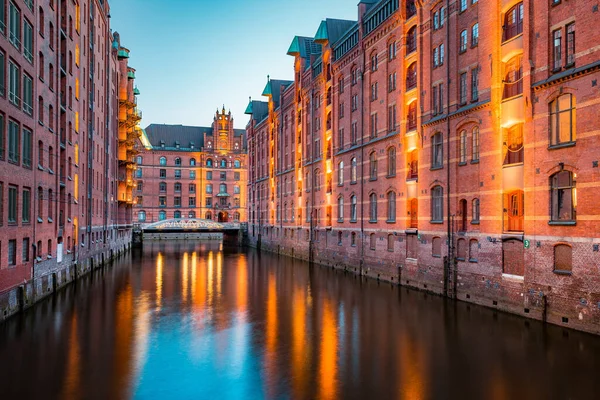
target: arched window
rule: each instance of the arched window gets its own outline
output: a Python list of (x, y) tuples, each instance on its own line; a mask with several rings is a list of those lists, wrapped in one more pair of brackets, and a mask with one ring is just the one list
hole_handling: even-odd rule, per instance
[(196, 166), (196, 160), (195, 158), (191, 158), (189, 162), (190, 166)]
[(479, 244), (477, 240), (472, 238), (469, 242), (469, 262), (478, 262), (478, 254)]
[(460, 34), (459, 51), (461, 53), (466, 51), (467, 49), (468, 37), (467, 30), (462, 30)]
[(406, 90), (414, 89), (417, 85), (417, 64), (418, 63), (414, 62), (408, 67), (406, 77)]
[(220, 167), (222, 168), (226, 168), (227, 166), (227, 161), (224, 159), (223, 158), (220, 162)]
[(395, 222), (396, 220), (396, 193), (393, 191), (389, 191), (387, 194), (387, 222)]
[(557, 273), (570, 274), (572, 271), (572, 249), (569, 245), (563, 244), (558, 244), (554, 246), (554, 272)]
[(206, 161), (206, 166), (209, 167), (213, 167), (213, 160), (209, 158)]
[(356, 157), (353, 157), (351, 160), (351, 183), (356, 183), (357, 181), (357, 161)]
[(376, 250), (376, 235), (373, 233), (371, 233), (369, 237), (370, 249), (372, 250)]
[(523, 123), (518, 123), (509, 128), (505, 129), (504, 133), (505, 151), (504, 165), (515, 164), (524, 162), (524, 152), (523, 129)]
[(431, 222), (443, 222), (443, 187), (439, 186), (434, 186), (431, 190)]
[(441, 133), (438, 132), (432, 136), (432, 163), (431, 168), (443, 168), (443, 138)]
[(369, 197), (369, 222), (377, 222), (377, 197), (376, 193), (371, 193)]
[(476, 127), (472, 129), (472, 161), (478, 161), (479, 159), (479, 129), (480, 128)]
[(236, 160), (238, 159), (234, 160), (234, 168), (238, 169), (241, 168), (241, 164), (240, 160)]
[(378, 175), (377, 168), (377, 155), (375, 151), (371, 152), (369, 158), (369, 162), (370, 180), (376, 180)]
[(228, 193), (227, 192), (227, 185), (222, 183), (222, 184), (219, 185), (219, 193), (222, 194)]
[(503, 99), (506, 99), (522, 94), (523, 90), (523, 84), (522, 80), (523, 76), (522, 69), (522, 55), (515, 56), (506, 63), (505, 71)]
[(465, 239), (464, 238), (460, 238), (457, 242), (457, 259), (460, 261), (465, 261), (466, 257), (467, 249), (467, 244)]
[(181, 217), (181, 212), (179, 211), (175, 211), (174, 214), (174, 218), (176, 219), (180, 219)]
[(338, 185), (343, 185), (344, 181), (344, 162), (342, 161), (341, 160), (338, 164)]
[(143, 163), (143, 159), (142, 156), (137, 156), (136, 161), (137, 164), (139, 165)]
[(521, 34), (523, 31), (523, 3), (521, 2), (512, 7), (505, 15), (504, 19), (503, 30), (503, 41), (506, 41), (516, 36)]
[(406, 53), (409, 54), (417, 50), (417, 29), (416, 25), (409, 29), (407, 33), (406, 44), (407, 48)]
[(167, 161), (166, 157), (160, 157), (159, 162), (160, 166), (166, 166), (167, 162)]
[(212, 213), (210, 212), (206, 212), (205, 215), (205, 219), (208, 220), (212, 220)]
[(196, 212), (194, 211), (189, 211), (188, 216), (188, 218), (196, 218)]
[(441, 257), (441, 253), (442, 239), (439, 237), (434, 237), (432, 240), (432, 256), (435, 257)]
[(357, 220), (357, 197), (354, 195), (352, 195), (351, 198), (351, 208), (350, 213), (351, 211), (350, 218), (351, 222), (356, 222)]
[(557, 222), (571, 222), (576, 220), (576, 200), (575, 183), (573, 178), (573, 174), (569, 171), (563, 170), (551, 176), (551, 220)]
[(471, 223), (479, 223), (480, 219), (480, 204), (479, 199), (473, 199), (472, 202), (472, 219)]
[(459, 163), (462, 164), (466, 164), (467, 156), (467, 134), (466, 130), (462, 130), (459, 135)]
[(146, 212), (142, 210), (138, 212), (138, 222), (145, 222), (146, 220)]
[(563, 94), (550, 103), (550, 144), (553, 145), (575, 142), (576, 138), (575, 131), (575, 98), (570, 94)]
[(159, 221), (162, 221), (166, 219), (166, 212), (164, 211), (160, 211), (159, 214)]
[(338, 197), (338, 222), (343, 222), (344, 216), (344, 200), (343, 196), (339, 196), (341, 197)]
[(388, 234), (387, 241), (387, 247), (388, 251), (393, 252), (394, 250), (394, 244), (395, 240), (394, 239), (394, 235), (392, 234)]
[(388, 177), (392, 177), (396, 175), (396, 151), (395, 147), (389, 147), (387, 151), (387, 175)]

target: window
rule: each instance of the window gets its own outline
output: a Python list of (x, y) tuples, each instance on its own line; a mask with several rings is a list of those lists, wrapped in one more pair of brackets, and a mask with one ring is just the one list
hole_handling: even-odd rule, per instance
[(408, 105), (407, 116), (407, 131), (412, 131), (417, 129), (417, 101), (415, 100)]
[(213, 188), (212, 184), (206, 184), (206, 193), (208, 194), (212, 194), (213, 192)]
[(227, 166), (227, 161), (224, 159), (223, 158), (220, 162), (220, 167), (222, 168), (226, 168)]
[(573, 174), (569, 171), (564, 170), (554, 174), (551, 178), (551, 221), (556, 222), (568, 222), (575, 221), (576, 217), (576, 200), (575, 183), (573, 178)]
[(357, 161), (356, 157), (353, 157), (351, 160), (351, 183), (356, 183), (357, 181)]
[(196, 177), (196, 172), (195, 170), (191, 170), (190, 169), (189, 174), (190, 179), (195, 179)]
[(164, 211), (160, 211), (159, 214), (159, 221), (162, 221), (166, 219), (166, 212)]
[(479, 199), (473, 199), (472, 202), (472, 221), (470, 221), (474, 224), (478, 224), (480, 220), (480, 203)]
[(478, 45), (478, 39), (479, 35), (478, 22), (471, 27), (471, 47), (474, 47)]
[(28, 223), (30, 222), (31, 210), (31, 193), (30, 189), (23, 189), (22, 196), (22, 223)]
[(553, 70), (560, 70), (562, 66), (562, 29), (557, 29), (552, 33), (553, 39)]
[(372, 250), (376, 250), (376, 235), (373, 233), (372, 232), (369, 236), (369, 242), (371, 251)]
[(15, 121), (9, 120), (8, 139), (8, 160), (13, 163), (18, 164), (20, 159), (19, 148), (19, 126)]
[(219, 193), (223, 194), (226, 193), (227, 193), (227, 185), (225, 184), (220, 184), (219, 187)]
[(11, 61), (9, 61), (9, 101), (16, 106), (20, 107), (21, 103), (21, 75), (19, 66), (18, 66)]
[(352, 85), (356, 85), (357, 84), (358, 76), (358, 71), (357, 67), (353, 66), (351, 72), (351, 83)]
[(5, 63), (6, 57), (4, 52), (0, 50), (0, 96), (4, 97), (5, 95), (5, 85), (6, 87), (5, 74), (6, 70), (5, 69)]
[(439, 132), (432, 136), (432, 164), (431, 168), (443, 168), (443, 141), (442, 134)]
[(443, 222), (443, 187), (439, 186), (434, 186), (431, 190), (431, 222)]
[(16, 264), (16, 255), (17, 251), (16, 244), (16, 240), (9, 240), (8, 247), (8, 265), (11, 266), (15, 266)]
[(344, 77), (342, 76), (338, 78), (338, 88), (339, 94), (345, 93), (344, 92)]
[(238, 185), (234, 185), (234, 194), (240, 194), (240, 186)]
[(241, 164), (240, 160), (235, 159), (237, 160), (234, 161), (234, 168), (238, 169), (241, 168)]
[(159, 207), (166, 207), (167, 205), (166, 196), (159, 196)]
[(574, 22), (567, 25), (566, 28), (566, 67), (572, 67), (575, 63), (575, 24)]
[(181, 178), (181, 171), (180, 169), (176, 169), (174, 172), (174, 177), (177, 178)]
[(466, 260), (467, 252), (467, 244), (466, 239), (462, 238), (459, 238), (457, 242), (457, 260), (461, 261), (465, 261)]
[(575, 142), (575, 128), (574, 124), (575, 118), (575, 98), (570, 94), (563, 94), (550, 103), (550, 146), (568, 143)]
[(23, 166), (30, 168), (32, 163), (32, 133), (29, 129), (25, 128), (22, 131), (22, 146)]
[(391, 61), (396, 58), (396, 43), (397, 42), (393, 41), (388, 44), (388, 57), (389, 61)]
[(338, 131), (338, 149), (341, 150), (344, 148), (344, 129), (342, 128), (341, 127)]
[(572, 270), (572, 249), (569, 245), (563, 244), (558, 244), (554, 246), (554, 272), (557, 273), (567, 274), (571, 274)]
[(375, 138), (377, 135), (378, 130), (377, 117), (377, 113), (373, 113), (375, 114), (371, 114), (370, 123), (370, 136), (371, 138)]
[(407, 0), (406, 3), (406, 18), (408, 19), (415, 15), (416, 15), (416, 9), (415, 0)]
[(29, 21), (24, 20), (23, 27), (23, 53), (26, 59), (31, 63), (33, 62), (33, 28)]
[(343, 196), (340, 196), (338, 199), (338, 222), (343, 222), (344, 216), (344, 200)]
[(182, 163), (181, 158), (177, 157), (176, 159), (175, 157), (175, 166), (181, 166)]
[(338, 164), (338, 184), (339, 186), (343, 185), (344, 181), (344, 162), (342, 161), (341, 160)]
[(479, 244), (477, 240), (472, 238), (469, 242), (469, 262), (478, 262), (478, 256)]
[(351, 196), (351, 201), (350, 220), (352, 222), (356, 222), (357, 220), (357, 197), (354, 195)]
[(475, 68), (471, 70), (471, 100), (473, 101), (477, 101), (478, 99), (478, 85), (479, 81), (478, 78), (478, 74), (479, 68)]
[(209, 167), (213, 167), (213, 163), (212, 158), (211, 160), (210, 158), (206, 160), (206, 166)]
[(227, 173), (225, 172), (220, 172), (219, 175), (220, 175), (220, 179), (221, 181), (225, 181), (227, 178)]
[(435, 257), (441, 257), (441, 253), (442, 239), (439, 237), (434, 237), (432, 240), (432, 256)]
[(188, 206), (191, 207), (195, 207), (196, 205), (196, 197), (189, 197), (188, 200)]
[(146, 220), (146, 212), (144, 211), (139, 211), (138, 214), (138, 222), (145, 222)]
[(9, 40), (16, 48), (20, 50), (21, 44), (21, 13), (19, 9), (11, 2), (9, 4)]
[(387, 151), (387, 168), (388, 166), (387, 175), (388, 177), (392, 177), (396, 175), (396, 151), (395, 147), (389, 147)]
[(174, 191), (177, 192), (181, 192), (181, 183), (177, 182), (174, 185)]
[(166, 182), (160, 182), (159, 185), (159, 191), (162, 192), (166, 192), (167, 188), (167, 186)]
[(212, 197), (208, 197), (205, 199), (205, 203), (206, 207), (212, 207), (213, 203), (212, 202)]
[(159, 161), (159, 165), (162, 166), (166, 166), (167, 162), (167, 161), (166, 157), (160, 157)]
[(467, 73), (465, 72), (466, 73), (461, 73), (459, 77), (459, 101), (460, 105), (462, 105), (466, 104), (467, 100)]
[(374, 192), (369, 195), (369, 222), (373, 223), (377, 222), (377, 196)]
[(18, 190), (16, 186), (9, 186), (8, 195), (8, 224), (17, 224), (18, 195)]
[(459, 135), (459, 164), (466, 164), (467, 154), (467, 134), (466, 130), (462, 130)]
[(181, 217), (181, 212), (179, 211), (175, 211), (174, 214), (174, 218), (176, 219), (180, 219)]
[(434, 47), (433, 52), (433, 58), (432, 56), (433, 62), (433, 67), (436, 68), (439, 64), (439, 51), (438, 47)]
[(358, 136), (358, 127), (357, 122), (353, 122), (352, 124), (351, 131), (351, 143), (352, 145), (356, 145)]
[(159, 171), (159, 175), (162, 179), (166, 178), (166, 169), (160, 169)]
[(414, 89), (417, 85), (417, 66), (416, 61), (409, 66), (407, 70), (406, 81), (406, 90)]
[(521, 34), (523, 30), (523, 3), (521, 2), (514, 6), (506, 13), (504, 18), (503, 33), (503, 41), (509, 40)]
[(206, 212), (205, 217), (205, 219), (210, 220), (212, 220), (212, 213), (210, 212)]
[(370, 180), (376, 180), (378, 175), (377, 168), (377, 162), (378, 164), (377, 156), (376, 152), (372, 152), (369, 157)]
[(523, 131), (523, 124), (521, 123), (513, 126), (505, 130), (505, 154), (504, 165), (520, 163), (524, 161)]
[(467, 30), (462, 30), (460, 34), (460, 43), (459, 52), (461, 53), (466, 52), (467, 48)]
[(378, 67), (378, 55), (375, 51), (371, 56), (371, 71), (373, 72), (377, 71)]
[(22, 262), (28, 262), (29, 260), (29, 256), (30, 252), (29, 251), (29, 247), (30, 239), (28, 238), (24, 238), (22, 242)]
[(188, 214), (188, 218), (196, 218), (196, 212), (194, 211), (190, 211)]
[(387, 195), (387, 222), (395, 222), (396, 220), (396, 194), (394, 191), (390, 191)]
[(396, 106), (391, 104), (388, 108), (388, 132), (394, 132), (396, 129)]
[(467, 8), (467, 0), (460, 0), (460, 2), (459, 11), (462, 12), (466, 10)]
[(417, 29), (416, 25), (408, 29), (406, 41), (407, 51), (406, 49), (407, 54), (409, 54), (417, 50)]
[(394, 72), (388, 75), (388, 92), (392, 92), (392, 91), (396, 90), (397, 74), (398, 73)]
[(196, 185), (194, 184), (189, 184), (189, 188), (188, 186), (189, 193), (195, 193), (196, 191)]
[(371, 84), (371, 101), (374, 101), (378, 99), (378, 82), (374, 82), (376, 83)]

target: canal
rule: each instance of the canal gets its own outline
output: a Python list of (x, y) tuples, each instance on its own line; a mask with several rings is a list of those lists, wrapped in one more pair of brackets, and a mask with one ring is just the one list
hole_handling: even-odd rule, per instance
[(393, 399), (467, 398), (488, 399), (592, 399), (600, 396), (600, 338), (475, 306), (351, 275), (268, 253), (224, 247), (218, 243), (154, 242), (72, 285), (46, 301), (0, 325), (0, 399), (128, 399), (174, 398), (179, 399)]

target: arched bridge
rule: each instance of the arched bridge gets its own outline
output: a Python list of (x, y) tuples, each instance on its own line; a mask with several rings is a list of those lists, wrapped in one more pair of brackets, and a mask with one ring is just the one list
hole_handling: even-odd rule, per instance
[(141, 230), (145, 233), (175, 233), (200, 232), (215, 233), (219, 232), (226, 233), (231, 232), (231, 233), (239, 231), (240, 227), (240, 223), (222, 223), (204, 219), (192, 218), (179, 218), (175, 219), (168, 219), (140, 226)]

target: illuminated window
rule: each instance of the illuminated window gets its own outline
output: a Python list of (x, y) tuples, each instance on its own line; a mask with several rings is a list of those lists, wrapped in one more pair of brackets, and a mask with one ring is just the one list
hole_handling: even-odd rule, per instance
[(523, 131), (523, 124), (517, 124), (505, 130), (505, 152), (504, 165), (508, 165), (512, 164), (521, 163), (524, 161)]
[(523, 3), (521, 2), (514, 6), (505, 14), (503, 28), (503, 41), (509, 40), (523, 33)]

